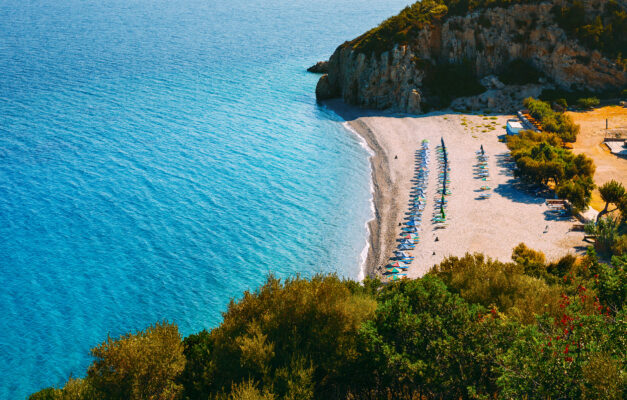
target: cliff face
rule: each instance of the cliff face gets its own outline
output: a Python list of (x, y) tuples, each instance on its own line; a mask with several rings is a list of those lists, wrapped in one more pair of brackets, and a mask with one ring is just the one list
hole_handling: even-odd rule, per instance
[[(551, 11), (552, 3), (519, 5), (477, 11), (464, 16), (453, 16), (425, 25), (409, 44), (396, 45), (380, 54), (373, 52), (368, 55), (355, 50), (350, 42), (338, 47), (329, 60), (329, 73), (321, 78), (316, 89), (317, 99), (341, 97), (348, 103), (376, 109), (390, 109), (411, 113), (421, 113), (425, 105), (437, 103), (437, 94), (430, 91), (426, 81), (432, 71), (443, 65), (466, 63), (489, 91), (483, 94), (455, 100), (452, 104), (466, 108), (479, 108), (488, 107), (505, 111), (528, 95), (538, 95), (542, 88), (556, 88), (570, 90), (588, 90), (597, 92), (621, 88), (627, 86), (627, 74), (622, 67), (598, 52), (586, 49), (559, 27)], [(522, 60), (545, 76), (534, 84), (517, 87), (505, 86), (493, 76), (502, 73), (513, 60)]]

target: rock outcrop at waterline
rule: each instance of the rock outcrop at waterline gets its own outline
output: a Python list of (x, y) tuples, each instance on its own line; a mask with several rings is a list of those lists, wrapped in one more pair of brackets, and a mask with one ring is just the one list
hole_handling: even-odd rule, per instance
[(328, 73), (328, 61), (319, 61), (314, 65), (308, 68), (307, 70), (308, 72), (317, 73)]
[[(369, 33), (338, 47), (329, 60), (328, 74), (322, 76), (316, 88), (316, 95), (319, 100), (341, 97), (348, 103), (374, 109), (388, 109), (411, 113), (422, 113), (425, 108), (448, 106), (453, 100), (453, 107), (476, 109), (487, 108), (506, 111), (519, 104), (525, 96), (537, 95), (545, 88), (599, 92), (619, 89), (627, 86), (627, 74), (623, 66), (600, 52), (586, 48), (559, 26), (552, 9), (559, 1), (537, 4), (519, 4), (476, 11), (463, 16), (448, 16), (434, 19), (424, 24), (416, 35), (404, 43), (395, 43), (386, 48), (367, 51), (360, 47), (360, 40)], [(493, 84), (479, 90), (470, 90), (466, 93), (442, 92), (437, 86), (448, 83), (454, 85), (439, 69), (465, 65), (477, 81), (488, 76)], [(513, 62), (521, 62), (538, 72), (540, 76), (533, 81), (514, 86), (501, 84), (496, 77), (506, 71)], [(469, 79), (462, 78), (461, 84)], [(618, 7), (624, 7), (623, 1)]]

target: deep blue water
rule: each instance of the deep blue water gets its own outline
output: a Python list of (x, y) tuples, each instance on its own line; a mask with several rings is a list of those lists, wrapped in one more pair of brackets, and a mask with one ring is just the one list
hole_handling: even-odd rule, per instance
[(304, 72), (311, 63), (328, 57), (338, 44), (357, 35), (400, 10), (410, 0), (47, 0), (2, 0), (0, 6), (0, 399), (22, 398), (41, 387), (61, 384), (71, 374), (81, 376), (90, 362), (88, 350), (108, 336), (142, 328), (159, 319), (177, 322), (183, 335), (218, 325), (229, 299), (261, 284), (270, 271), (281, 277), (331, 271), (350, 278), (358, 277), (361, 252), (367, 239), (366, 221), (371, 218), (368, 155), (356, 137), (345, 131), (334, 116), (316, 105), (313, 93), (318, 76)]

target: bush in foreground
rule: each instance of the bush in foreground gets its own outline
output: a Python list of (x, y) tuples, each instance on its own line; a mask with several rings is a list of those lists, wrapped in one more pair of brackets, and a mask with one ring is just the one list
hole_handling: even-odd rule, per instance
[(175, 325), (159, 324), (144, 331), (104, 342), (92, 351), (96, 358), (84, 379), (70, 379), (63, 389), (49, 388), (32, 395), (30, 399), (323, 399), (560, 398), (622, 398), (625, 392), (626, 332), (624, 305), (627, 277), (622, 259), (616, 258), (612, 267), (600, 263), (593, 252), (580, 259), (570, 256), (548, 264), (543, 255), (521, 244), (514, 249), (513, 262), (503, 263), (478, 254), (446, 259), (422, 279), (406, 280), (387, 285), (371, 279), (361, 284), (328, 276), (283, 281), (270, 277), (264, 286), (229, 305), (221, 325), (210, 331), (203, 331), (180, 340)]

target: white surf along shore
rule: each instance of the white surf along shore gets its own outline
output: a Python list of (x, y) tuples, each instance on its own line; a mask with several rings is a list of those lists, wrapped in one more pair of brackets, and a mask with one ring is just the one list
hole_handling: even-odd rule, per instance
[[(370, 203), (371, 217), (365, 224), (367, 235), (365, 244), (360, 254), (360, 258), (359, 273), (357, 279), (360, 282), (364, 280), (368, 271), (368, 259), (369, 251), (371, 246), (370, 242), (370, 238), (372, 234), (370, 227), (371, 223), (376, 220), (375, 213), (374, 190), (372, 174), (372, 166), (369, 171), (371, 176), (370, 183)], [(370, 148), (367, 142), (362, 135), (361, 135), (347, 122), (343, 122), (342, 124), (345, 129), (349, 131), (357, 137), (361, 146), (368, 152), (370, 160), (376, 153)]]
[[(429, 140), (432, 163), (427, 187), (426, 206), (420, 231), (420, 242), (409, 253), (416, 258), (406, 273), (409, 278), (421, 277), (446, 257), (478, 252), (502, 261), (510, 261), (512, 249), (521, 242), (534, 249), (544, 252), (550, 261), (571, 253), (583, 253), (586, 244), (583, 240), (583, 233), (570, 230), (576, 221), (551, 216), (543, 199), (519, 190), (510, 165), (503, 160), (510, 154), (505, 144), (497, 139), (506, 133), (504, 127), (509, 115), (484, 116), (442, 112), (413, 116), (357, 109), (346, 105), (337, 99), (327, 103), (328, 107), (342, 117), (346, 128), (362, 137), (370, 154), (372, 185), (373, 219), (368, 222), (369, 241), (363, 252), (359, 279), (380, 274), (397, 246), (408, 205), (415, 164), (414, 156), (424, 138)], [(452, 193), (448, 198), (447, 229), (436, 229), (430, 219), (434, 211), (437, 186), (437, 172), (435, 150), (441, 139), (445, 141), (450, 157), (450, 189)], [(482, 145), (488, 157), (489, 181), (476, 180), (474, 169), (477, 163), (476, 152)], [(491, 186), (491, 198), (484, 200), (478, 199), (481, 185)]]

